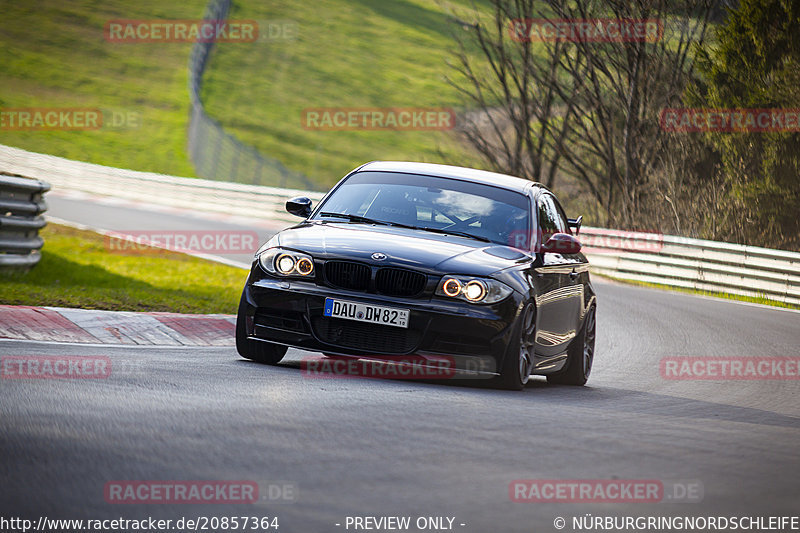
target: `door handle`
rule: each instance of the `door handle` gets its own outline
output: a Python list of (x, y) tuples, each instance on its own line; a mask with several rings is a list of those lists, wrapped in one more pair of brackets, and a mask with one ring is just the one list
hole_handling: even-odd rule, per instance
[(578, 274), (574, 268), (570, 274), (569, 273), (570, 280), (574, 281), (575, 280), (578, 278)]

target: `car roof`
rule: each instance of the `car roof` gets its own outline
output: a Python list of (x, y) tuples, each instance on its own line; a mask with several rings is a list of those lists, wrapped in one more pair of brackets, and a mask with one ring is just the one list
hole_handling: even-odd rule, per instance
[(372, 171), (409, 173), (440, 177), (459, 179), (494, 186), (525, 193), (533, 186), (542, 186), (539, 183), (509, 175), (463, 167), (428, 163), (393, 161), (375, 161), (365, 164), (358, 168), (355, 172)]

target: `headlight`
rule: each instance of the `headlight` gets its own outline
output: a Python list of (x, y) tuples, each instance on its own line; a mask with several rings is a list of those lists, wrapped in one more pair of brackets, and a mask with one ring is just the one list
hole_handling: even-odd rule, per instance
[(304, 276), (310, 275), (313, 271), (314, 267), (313, 261), (307, 257), (300, 257), (295, 264), (295, 270), (300, 274)]
[(461, 293), (462, 289), (462, 285), (460, 281), (454, 278), (450, 278), (445, 280), (442, 284), (442, 290), (445, 295), (451, 297), (457, 297)]
[(462, 276), (444, 276), (440, 282), (436, 291), (436, 295), (439, 296), (462, 299), (472, 303), (476, 303), (489, 304), (501, 301), (510, 295), (513, 291), (510, 287), (496, 280), (484, 278), (474, 278)]
[(296, 261), (292, 255), (288, 254), (281, 254), (274, 263), (278, 272), (284, 275), (290, 275), (295, 268)]
[(308, 277), (314, 273), (314, 265), (313, 258), (306, 254), (276, 247), (266, 249), (260, 252), (258, 256), (258, 260), (261, 266), (266, 272), (283, 276)]
[(486, 296), (487, 292), (486, 284), (482, 281), (478, 280), (470, 280), (465, 286), (463, 290), (464, 297), (471, 302), (479, 302)]

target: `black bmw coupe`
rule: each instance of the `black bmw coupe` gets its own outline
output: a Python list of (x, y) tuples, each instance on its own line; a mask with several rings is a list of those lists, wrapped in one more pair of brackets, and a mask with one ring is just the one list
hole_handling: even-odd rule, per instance
[(585, 257), (576, 238), (582, 219), (568, 219), (554, 195), (540, 184), (507, 175), (451, 166), (403, 162), (370, 162), (349, 173), (313, 208), (309, 198), (297, 197), (285, 203), (287, 211), (305, 220), (275, 235), (257, 252), (241, 298), (236, 327), (236, 346), (241, 357), (268, 364), (278, 364), (291, 346), (332, 356), (389, 361), (412, 358), (419, 366), (448, 357), (461, 374), (491, 378), (500, 388), (523, 389), (531, 374), (546, 375), (549, 383), (584, 385), (590, 373), (595, 351), (596, 301)]

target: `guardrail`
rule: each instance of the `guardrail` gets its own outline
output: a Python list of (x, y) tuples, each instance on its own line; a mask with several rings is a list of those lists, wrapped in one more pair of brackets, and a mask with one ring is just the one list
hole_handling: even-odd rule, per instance
[[(800, 306), (800, 253), (650, 233), (632, 232), (583, 227), (579, 236), (594, 273), (615, 278), (654, 283), (678, 287), (748, 296), (759, 296)], [(285, 200), (295, 196), (306, 196), (317, 202), (325, 195), (316, 192), (168, 176), (89, 164), (0, 145), (0, 169), (49, 181), (57, 189), (74, 190), (135, 200), (159, 205), (230, 214), (234, 213), (260, 220), (293, 223), (299, 220), (284, 211)]]
[(659, 234), (621, 231), (592, 228), (583, 228), (579, 236), (594, 273), (615, 278), (714, 292), (723, 292), (737, 295), (761, 297), (800, 306), (800, 253)]
[(46, 179), (57, 189), (79, 191), (166, 206), (221, 213), (286, 222), (296, 222), (297, 218), (285, 212), (284, 207), (286, 199), (296, 196), (307, 196), (316, 202), (323, 197), (323, 193), (291, 189), (242, 184), (201, 179), (169, 176), (160, 174), (121, 169), (81, 162), (0, 145), (0, 169), (40, 179)]
[(37, 232), (47, 224), (41, 215), (47, 208), (42, 195), (51, 188), (46, 182), (0, 172), (0, 269), (28, 270), (38, 263), (41, 257), (40, 252), (44, 242)]

